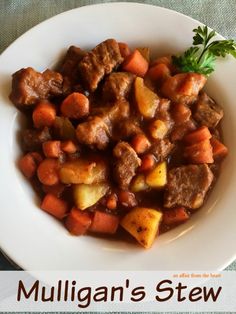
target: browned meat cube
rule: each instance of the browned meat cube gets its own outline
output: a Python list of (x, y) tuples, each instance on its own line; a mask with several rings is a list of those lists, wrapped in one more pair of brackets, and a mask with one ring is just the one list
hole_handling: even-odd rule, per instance
[(79, 124), (77, 127), (76, 132), (77, 140), (82, 144), (84, 144), (90, 146), (91, 148), (104, 149), (106, 148), (109, 142), (110, 134), (109, 128), (102, 118), (97, 116), (94, 116), (87, 121)]
[(164, 198), (164, 206), (168, 208), (179, 206), (183, 206), (192, 209), (196, 209), (200, 207), (203, 203), (206, 194), (210, 187), (213, 180), (213, 175), (210, 169), (205, 163), (201, 165), (190, 165), (178, 167), (173, 169), (169, 171), (168, 176), (168, 181), (166, 191)]
[(212, 128), (216, 127), (220, 120), (222, 119), (223, 115), (223, 109), (212, 100), (206, 93), (202, 93), (199, 97), (197, 102), (196, 105), (196, 110), (194, 114), (194, 117), (197, 122), (208, 127)]
[(42, 130), (28, 129), (27, 129), (22, 132), (23, 146), (24, 150), (29, 151), (37, 150), (41, 148), (42, 143), (43, 143), (51, 139), (51, 135), (48, 127), (44, 127)]
[(99, 82), (101, 81), (105, 74), (111, 73), (113, 69), (123, 61), (123, 59), (120, 53), (119, 47), (117, 42), (113, 39), (108, 39), (97, 46), (90, 52), (85, 55), (79, 64), (79, 72), (81, 76), (85, 86), (88, 90), (93, 91), (97, 88)]
[(70, 81), (75, 82), (78, 80), (78, 65), (86, 53), (86, 52), (79, 48), (80, 47), (70, 46), (68, 50), (60, 68), (59, 67), (59, 72), (64, 76), (69, 78)]
[(156, 140), (152, 145), (151, 149), (151, 153), (156, 157), (158, 161), (162, 161), (163, 160), (170, 154), (174, 147), (174, 143), (173, 145), (168, 139), (164, 139), (160, 140)]
[(134, 118), (127, 118), (123, 120), (122, 120), (118, 123), (116, 125), (114, 129), (113, 130), (113, 136), (112, 134), (113, 139), (117, 141), (120, 140), (125, 140), (130, 138), (135, 135), (142, 133), (143, 133), (138, 120)]
[(136, 172), (136, 169), (141, 165), (141, 161), (132, 147), (126, 142), (119, 142), (115, 147), (113, 150), (113, 154), (116, 159), (115, 163), (114, 172), (113, 171), (114, 177), (120, 188), (124, 190), (128, 189), (130, 183)]
[(113, 73), (112, 73), (107, 77), (103, 87), (103, 96), (104, 100), (109, 101), (116, 101), (116, 100), (124, 98), (128, 96), (134, 79), (134, 75), (130, 73), (120, 72), (115, 72)]
[(104, 114), (100, 116), (104, 118), (104, 121), (108, 121), (114, 125), (119, 122), (123, 119), (128, 118), (130, 113), (130, 106), (128, 101), (124, 100), (119, 100), (121, 101), (117, 101), (113, 106), (109, 107), (109, 108), (105, 114)]
[(28, 67), (29, 68), (22, 69), (18, 71), (13, 74), (12, 87), (11, 93), (9, 97), (12, 102), (17, 106), (28, 106), (33, 105), (40, 100), (47, 99), (54, 96), (58, 96), (62, 94), (63, 86), (63, 78), (61, 74), (53, 71), (49, 70), (44, 71), (43, 73), (37, 72), (32, 68)]

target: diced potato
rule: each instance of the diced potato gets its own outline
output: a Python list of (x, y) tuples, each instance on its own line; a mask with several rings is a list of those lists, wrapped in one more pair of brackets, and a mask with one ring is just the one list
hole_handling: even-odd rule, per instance
[(79, 184), (74, 186), (74, 200), (76, 207), (82, 210), (83, 210), (97, 203), (107, 192), (109, 188), (110, 187), (106, 184), (103, 183), (99, 184)]
[(59, 117), (57, 116), (54, 122), (53, 128), (54, 126), (54, 132), (57, 137), (62, 140), (72, 140), (76, 138), (75, 133), (75, 129), (73, 125), (69, 119), (65, 117)]
[(166, 135), (168, 131), (168, 129), (166, 123), (164, 121), (157, 119), (150, 124), (149, 128), (151, 136), (156, 139), (163, 139)]
[(165, 161), (164, 161), (160, 163), (146, 176), (146, 182), (150, 187), (155, 188), (163, 188), (167, 183), (167, 166)]
[(135, 94), (135, 98), (138, 108), (138, 109), (142, 115), (146, 118), (153, 118), (155, 115), (159, 102), (159, 98), (156, 93), (155, 93), (145, 86), (144, 83), (143, 79), (139, 77), (138, 76), (135, 80), (134, 86)]
[(78, 159), (78, 160), (67, 162), (63, 164), (60, 170), (59, 174), (61, 182), (67, 184), (80, 184), (82, 183), (87, 184), (100, 183), (105, 181), (107, 177), (107, 168), (106, 164), (102, 161), (90, 161), (82, 159)]
[(138, 47), (137, 49), (147, 61), (149, 64), (150, 58), (150, 48), (148, 47)]
[(131, 184), (130, 188), (132, 192), (138, 192), (147, 190), (149, 187), (146, 182), (145, 177), (143, 174), (138, 174), (140, 175), (135, 176), (131, 183)]
[(143, 208), (137, 207), (129, 212), (129, 213), (125, 215), (121, 222), (121, 226), (135, 238), (140, 244), (146, 248), (150, 248), (153, 243), (159, 228), (160, 222), (162, 218), (162, 213), (154, 209), (148, 208)]

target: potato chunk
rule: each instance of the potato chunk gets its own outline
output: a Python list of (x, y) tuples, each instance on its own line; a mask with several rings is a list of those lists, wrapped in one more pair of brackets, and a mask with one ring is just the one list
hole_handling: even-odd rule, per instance
[(79, 184), (74, 186), (74, 198), (75, 204), (79, 209), (83, 210), (97, 203), (107, 192), (109, 188), (110, 187), (106, 184), (103, 183), (99, 184)]
[(149, 187), (146, 182), (145, 177), (143, 174), (138, 174), (140, 175), (135, 176), (132, 181), (131, 184), (130, 188), (132, 192), (138, 192), (147, 190)]
[(67, 184), (82, 184), (80, 183), (87, 184), (100, 183), (105, 181), (107, 177), (107, 168), (106, 164), (102, 161), (90, 161), (82, 159), (78, 159), (78, 160), (67, 162), (64, 164), (62, 166), (59, 174), (61, 182)]
[(127, 214), (124, 217), (121, 222), (121, 226), (135, 238), (140, 244), (146, 248), (150, 248), (154, 241), (156, 235), (158, 231), (159, 225), (162, 217), (162, 213), (154, 209), (146, 208), (136, 207)]
[(150, 187), (155, 188), (160, 188), (164, 187), (167, 183), (167, 166), (165, 161), (164, 161), (160, 163), (146, 176), (146, 182)]
[(137, 77), (134, 84), (135, 98), (138, 108), (139, 112), (146, 118), (153, 118), (155, 115), (159, 102), (159, 97), (152, 91), (147, 87), (144, 84), (143, 78)]

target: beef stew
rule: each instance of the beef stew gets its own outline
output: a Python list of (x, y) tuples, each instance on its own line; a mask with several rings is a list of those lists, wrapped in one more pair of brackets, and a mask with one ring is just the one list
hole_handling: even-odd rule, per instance
[(150, 248), (157, 234), (168, 230), (188, 220), (204, 203), (217, 177), (221, 163), (228, 151), (221, 138), (220, 121), (223, 116), (223, 109), (210, 98), (203, 89), (207, 79), (205, 75), (197, 73), (180, 73), (168, 56), (149, 61), (147, 55), (148, 49), (136, 49), (132, 52), (128, 45), (109, 38), (88, 52), (75, 46), (70, 47), (59, 68), (54, 71), (48, 70), (40, 73), (31, 68), (22, 69), (13, 74), (11, 100), (29, 119), (29, 127), (21, 132), (23, 156), (19, 159), (19, 167), (26, 178), (37, 184), (37, 188), (42, 199), (41, 208), (63, 222), (72, 235), (81, 235), (87, 233), (114, 236), (118, 230), (127, 230), (144, 248)]

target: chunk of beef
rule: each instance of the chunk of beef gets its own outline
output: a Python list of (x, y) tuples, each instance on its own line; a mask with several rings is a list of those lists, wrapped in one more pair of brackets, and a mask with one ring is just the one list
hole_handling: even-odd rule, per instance
[(178, 141), (182, 140), (185, 135), (190, 132), (195, 130), (196, 128), (196, 124), (194, 120), (192, 118), (181, 124), (175, 125), (175, 126), (171, 133), (170, 138), (171, 136), (171, 141)]
[(140, 126), (139, 121), (135, 118), (127, 118), (123, 120), (122, 120), (118, 123), (114, 127), (112, 136), (114, 140), (125, 140), (130, 138), (137, 134), (143, 133), (143, 132)]
[(40, 149), (42, 144), (43, 143), (51, 139), (51, 135), (48, 127), (44, 127), (44, 128), (40, 130), (30, 129), (23, 130), (22, 135), (23, 143), (23, 147), (25, 151), (31, 151)]
[(111, 73), (113, 69), (123, 61), (123, 59), (120, 53), (119, 47), (117, 42), (113, 39), (108, 39), (97, 46), (90, 52), (87, 53), (79, 63), (79, 72), (82, 78), (85, 87), (90, 91), (94, 91), (97, 87), (99, 82), (101, 81), (105, 74)]
[(204, 125), (208, 127), (212, 128), (216, 127), (220, 120), (222, 119), (223, 115), (223, 109), (212, 100), (207, 94), (203, 92), (199, 97), (196, 104), (196, 109), (194, 115), (195, 120), (201, 125)]
[(93, 148), (101, 149), (102, 150), (106, 148), (109, 143), (113, 130), (114, 125), (123, 119), (129, 117), (129, 102), (121, 100), (123, 101), (117, 101), (113, 106), (109, 106), (97, 108), (93, 112), (94, 116), (88, 118), (87, 122), (80, 123), (77, 127), (76, 133), (78, 141), (83, 144), (87, 145)]
[(164, 206), (168, 208), (179, 206), (183, 206), (192, 209), (196, 209), (200, 207), (203, 203), (206, 194), (210, 187), (213, 180), (213, 175), (210, 169), (205, 163), (201, 165), (190, 165), (178, 167), (173, 169), (169, 171), (168, 176), (168, 181), (166, 191), (164, 197)]
[(156, 157), (158, 161), (162, 161), (163, 160), (170, 154), (174, 147), (174, 143), (173, 145), (168, 139), (163, 139), (161, 140), (156, 140), (152, 145), (150, 152)]
[(114, 72), (109, 75), (106, 79), (103, 88), (103, 97), (105, 101), (115, 101), (119, 99), (126, 98), (129, 93), (134, 79), (134, 75), (130, 73), (120, 72)]
[(206, 82), (206, 78), (204, 75), (196, 73), (179, 73), (166, 79), (161, 88), (161, 91), (163, 95), (172, 101), (178, 103), (176, 102), (181, 102), (187, 104), (189, 104), (195, 101), (201, 89), (202, 89)]
[(111, 106), (110, 104), (105, 107), (101, 107), (99, 111), (97, 111), (97, 114), (104, 119), (104, 121), (112, 126), (119, 122), (123, 119), (128, 118), (130, 113), (130, 106), (128, 101), (124, 100), (120, 100), (116, 102)]
[(88, 121), (81, 123), (77, 126), (76, 132), (77, 140), (82, 144), (84, 144), (90, 146), (91, 148), (104, 149), (106, 148), (109, 142), (110, 134), (109, 128), (102, 118), (97, 116), (89, 117)]
[(22, 69), (18, 71), (13, 74), (12, 87), (11, 93), (9, 97), (12, 102), (17, 106), (28, 106), (33, 105), (40, 100), (47, 99), (54, 96), (60, 96), (63, 92), (63, 78), (61, 74), (53, 71), (49, 70), (44, 71), (43, 73), (37, 72), (32, 68), (28, 67), (29, 68)]
[(78, 81), (78, 65), (79, 63), (82, 59), (85, 56), (86, 52), (78, 47), (72, 46), (70, 46), (68, 50), (60, 68), (59, 67), (59, 71), (63, 76), (68, 78), (71, 83), (74, 83)]
[(113, 150), (113, 154), (115, 158), (114, 173), (113, 171), (114, 177), (120, 188), (124, 190), (128, 189), (130, 183), (136, 172), (136, 169), (141, 165), (141, 161), (132, 147), (126, 142), (119, 142), (115, 147)]

